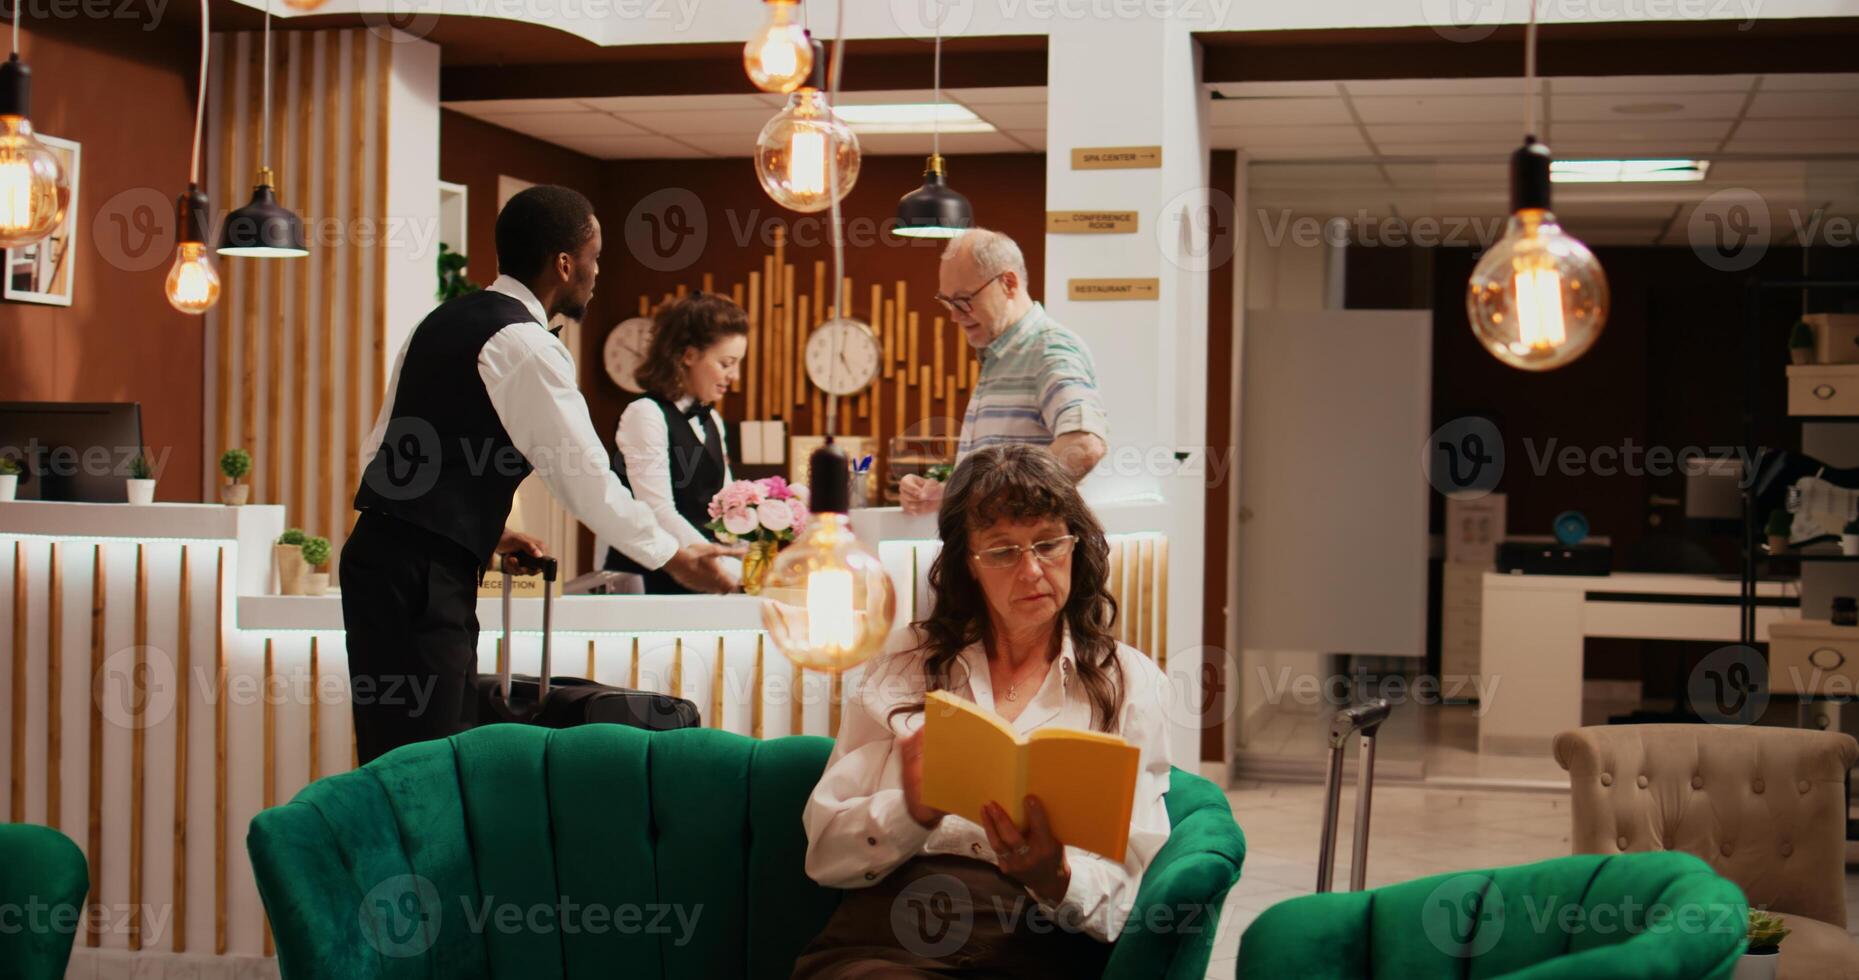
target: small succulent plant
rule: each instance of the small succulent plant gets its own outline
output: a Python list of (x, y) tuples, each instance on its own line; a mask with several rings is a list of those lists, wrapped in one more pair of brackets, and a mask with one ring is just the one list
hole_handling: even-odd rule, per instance
[(1780, 943), (1792, 932), (1784, 924), (1780, 916), (1757, 908), (1749, 908), (1748, 913), (1747, 933), (1748, 943), (1748, 952), (1752, 954), (1768, 954), (1778, 952)]
[(312, 567), (319, 568), (327, 563), (331, 555), (331, 545), (327, 538), (316, 536), (307, 538), (302, 542), (301, 549), (303, 558), (306, 563)]
[(277, 545), (294, 546), (301, 546), (306, 542), (307, 538), (304, 532), (299, 528), (292, 527), (286, 530), (277, 540)]
[(130, 461), (130, 479), (152, 479), (152, 470), (144, 455), (138, 455)]
[(4, 456), (0, 456), (0, 476), (11, 475), (18, 475), (20, 471), (19, 463), (13, 458)]
[(241, 448), (233, 448), (225, 451), (219, 459), (219, 468), (223, 475), (230, 481), (237, 482), (250, 472), (252, 465), (252, 458), (249, 452)]

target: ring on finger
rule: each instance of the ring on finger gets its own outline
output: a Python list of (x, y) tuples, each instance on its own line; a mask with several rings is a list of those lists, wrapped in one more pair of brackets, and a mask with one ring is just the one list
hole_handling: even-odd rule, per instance
[(1014, 848), (1012, 852), (1016, 857), (1023, 857), (1030, 853), (1030, 845), (1023, 844)]

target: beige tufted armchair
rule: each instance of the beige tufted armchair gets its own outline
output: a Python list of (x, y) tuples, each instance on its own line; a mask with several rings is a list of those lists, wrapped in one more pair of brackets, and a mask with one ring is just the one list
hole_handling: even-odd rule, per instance
[(1845, 775), (1859, 757), (1859, 744), (1849, 735), (1789, 728), (1667, 724), (1588, 727), (1558, 734), (1554, 742), (1555, 759), (1571, 775), (1572, 848), (1575, 853), (1617, 853), (1623, 851), (1682, 850), (1704, 858), (1712, 868), (1741, 887), (1751, 904), (1781, 913), (1792, 933), (1782, 944), (1780, 980), (1859, 978), (1859, 946), (1845, 932)]

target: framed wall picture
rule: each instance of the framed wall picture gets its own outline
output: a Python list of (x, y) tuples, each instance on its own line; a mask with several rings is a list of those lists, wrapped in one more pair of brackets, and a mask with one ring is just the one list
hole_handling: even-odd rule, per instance
[(5, 250), (4, 277), (0, 284), (0, 294), (6, 300), (66, 306), (72, 305), (74, 271), (77, 249), (80, 161), (80, 143), (39, 133), (39, 139), (58, 157), (67, 174), (71, 193), (62, 221), (48, 237), (30, 245)]

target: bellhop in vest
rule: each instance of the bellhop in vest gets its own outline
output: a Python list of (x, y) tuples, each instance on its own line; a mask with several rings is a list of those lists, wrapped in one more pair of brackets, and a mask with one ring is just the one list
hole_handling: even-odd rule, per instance
[(546, 543), (505, 529), (517, 486), (533, 471), (577, 518), (638, 563), (705, 592), (731, 589), (733, 580), (717, 565), (715, 544), (680, 545), (614, 475), (576, 384), (573, 358), (547, 326), (552, 315), (584, 316), (598, 270), (601, 230), (585, 197), (565, 188), (543, 186), (521, 192), (508, 202), (496, 221), (499, 278), (487, 289), (453, 299), (434, 310), (412, 331), (397, 357), (382, 410), (362, 451), (365, 471), (353, 501), (359, 515), (338, 562), (358, 752), (364, 762), (405, 743), (450, 735), (475, 723), (471, 683), (477, 663), (476, 585), (482, 569), (500, 552), (545, 553)]

